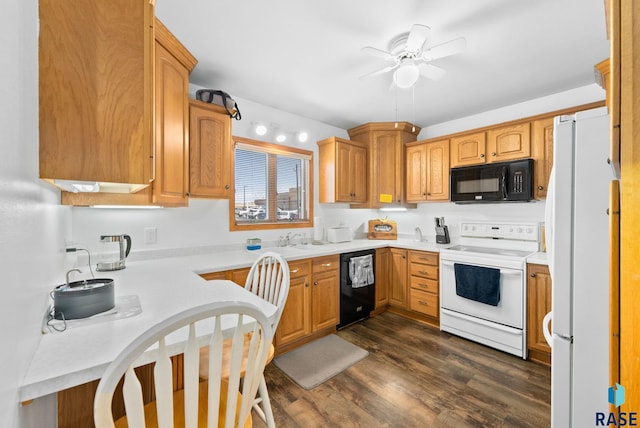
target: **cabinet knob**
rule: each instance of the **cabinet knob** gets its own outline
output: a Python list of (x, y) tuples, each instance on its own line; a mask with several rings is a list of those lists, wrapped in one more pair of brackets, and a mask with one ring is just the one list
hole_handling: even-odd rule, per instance
[(230, 186), (228, 184), (226, 185), (225, 186), (225, 190), (229, 190)]
[(432, 194), (429, 192), (428, 191), (427, 196), (430, 196)]
[(293, 273), (297, 273), (299, 270), (299, 268), (294, 268), (296, 269), (293, 269), (289, 272)]
[(496, 152), (492, 152), (491, 154), (492, 156), (496, 156)]
[(542, 190), (545, 188), (542, 186), (538, 186), (538, 190)]
[(532, 273), (531, 272), (530, 277), (535, 278), (536, 277), (536, 273)]
[(309, 283), (307, 282), (305, 282), (305, 287), (309, 287)]
[(316, 282), (315, 280), (314, 285), (317, 286), (318, 284), (317, 280)]
[(422, 195), (425, 196), (428, 194), (425, 192), (424, 191)]
[(483, 154), (482, 152), (480, 155), (480, 158), (484, 158), (485, 156), (484, 152)]
[(190, 195), (189, 191), (188, 193), (187, 191), (185, 194), (186, 197), (189, 197)]

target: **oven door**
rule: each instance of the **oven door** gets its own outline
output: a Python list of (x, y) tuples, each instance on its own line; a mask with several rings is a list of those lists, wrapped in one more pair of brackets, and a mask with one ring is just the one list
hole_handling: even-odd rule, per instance
[(456, 283), (454, 269), (454, 261), (441, 259), (440, 272), (441, 277), (440, 284), (440, 290), (441, 308), (477, 318), (520, 329), (524, 329), (524, 272), (520, 270), (487, 265), (483, 267), (500, 269), (500, 300), (497, 306), (490, 305), (461, 297), (456, 294)]
[(456, 202), (472, 202), (495, 201), (501, 201), (507, 199), (507, 177), (508, 169), (506, 165), (481, 165), (472, 167), (453, 168), (451, 171), (451, 201)]

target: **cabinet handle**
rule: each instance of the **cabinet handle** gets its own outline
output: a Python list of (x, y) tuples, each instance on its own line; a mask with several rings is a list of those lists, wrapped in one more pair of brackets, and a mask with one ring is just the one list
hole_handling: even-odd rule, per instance
[(291, 270), (291, 273), (297, 273), (299, 270), (299, 268), (298, 268)]
[(426, 306), (429, 305), (425, 302), (423, 301), (418, 301), (419, 304)]
[(484, 158), (485, 156), (485, 155), (483, 152), (481, 155), (480, 153), (480, 158)]
[(542, 186), (538, 186), (538, 190), (542, 190), (545, 188)]
[(324, 267), (328, 267), (332, 266), (332, 263), (324, 263), (320, 265)]
[(419, 272), (418, 270), (418, 273), (423, 274), (423, 275), (428, 273), (425, 271), (420, 270)]
[(531, 272), (530, 277), (535, 278), (536, 277), (536, 273), (532, 273)]
[(496, 156), (496, 152), (492, 152), (491, 154), (492, 156)]
[(229, 190), (230, 186), (228, 184), (226, 185), (225, 186), (225, 190)]
[(315, 280), (314, 285), (317, 286), (318, 284), (317, 280), (316, 282)]
[(404, 255), (401, 257), (404, 259), (406, 259), (406, 256)]
[(424, 192), (423, 191), (423, 196), (426, 196), (428, 194)]
[(190, 195), (189, 191), (188, 193), (187, 191), (185, 194), (186, 197), (189, 197)]
[(305, 282), (305, 287), (309, 287), (309, 283), (307, 282)]

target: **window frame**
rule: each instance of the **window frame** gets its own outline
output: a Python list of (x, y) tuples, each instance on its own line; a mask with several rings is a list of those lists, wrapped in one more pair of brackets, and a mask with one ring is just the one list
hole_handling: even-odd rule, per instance
[[(308, 150), (240, 137), (234, 136), (232, 138), (233, 144), (231, 152), (232, 164), (232, 176), (229, 203), (229, 231), (263, 230), (301, 228), (306, 228), (313, 227), (314, 209), (314, 152)], [(237, 143), (258, 147), (263, 152), (278, 155), (290, 155), (295, 154), (309, 157), (308, 166), (308, 190), (307, 188), (308, 219), (301, 221), (296, 220), (292, 221), (254, 222), (237, 224), (235, 217), (235, 201), (236, 193), (235, 170), (235, 152)], [(270, 218), (277, 219), (276, 213), (278, 208), (275, 206), (268, 208), (273, 211)]]

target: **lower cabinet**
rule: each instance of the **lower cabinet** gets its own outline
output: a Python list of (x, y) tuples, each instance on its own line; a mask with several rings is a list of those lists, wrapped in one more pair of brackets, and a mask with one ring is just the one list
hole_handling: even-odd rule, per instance
[(289, 262), (290, 276), (290, 287), (286, 305), (278, 326), (275, 337), (275, 345), (279, 346), (290, 343), (303, 338), (311, 334), (311, 320), (309, 316), (311, 297), (311, 276), (310, 259), (305, 260)]
[(417, 251), (409, 251), (409, 309), (427, 316), (437, 322), (439, 319), (439, 255), (436, 253)]
[(551, 309), (551, 294), (552, 290), (551, 279), (548, 266), (535, 264), (527, 264), (527, 347), (529, 359), (547, 364), (551, 364), (551, 349), (544, 338), (542, 326), (543, 318)]
[(385, 310), (389, 303), (389, 290), (391, 266), (392, 266), (391, 252), (391, 248), (381, 248), (375, 250), (375, 307), (372, 316)]
[(404, 309), (407, 305), (407, 250), (395, 248), (391, 248), (391, 263), (389, 277), (389, 305)]

